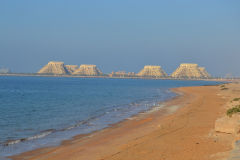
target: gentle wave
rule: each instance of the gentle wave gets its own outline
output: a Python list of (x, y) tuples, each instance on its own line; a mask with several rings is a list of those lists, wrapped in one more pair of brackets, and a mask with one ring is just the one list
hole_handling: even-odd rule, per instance
[(52, 129), (51, 130), (43, 131), (42, 133), (29, 137), (16, 140), (10, 140), (4, 143), (3, 142), (3, 146), (7, 146), (15, 144), (26, 141), (28, 141), (41, 138), (45, 137), (49, 135), (55, 131), (57, 130)]
[[(60, 129), (59, 130), (53, 129), (46, 130), (41, 132), (41, 133), (30, 137), (18, 139), (16, 140), (8, 140), (7, 142), (1, 143), (4, 145), (2, 146), (7, 146), (16, 144), (21, 142), (30, 141), (37, 139), (43, 138), (53, 133), (69, 130), (79, 127), (83, 125), (91, 126), (91, 121), (95, 120), (102, 117), (107, 114), (114, 112), (120, 112), (118, 111), (123, 110), (127, 108), (121, 109), (121, 108), (122, 105), (116, 106), (115, 106), (115, 108), (108, 107), (111, 108), (111, 109), (103, 113), (99, 114), (95, 116), (93, 116), (85, 120), (79, 122), (73, 125), (66, 128)], [(134, 102), (133, 102), (129, 104), (126, 104), (130, 107), (137, 107), (141, 105), (151, 106), (149, 105), (151, 104), (145, 104), (147, 103), (142, 104)], [(150, 103), (154, 106), (156, 104), (154, 103)]]

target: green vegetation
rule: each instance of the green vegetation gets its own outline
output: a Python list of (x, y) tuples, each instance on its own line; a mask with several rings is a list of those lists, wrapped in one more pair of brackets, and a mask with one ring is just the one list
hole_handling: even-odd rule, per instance
[(220, 86), (221, 90), (227, 90), (229, 88), (225, 88), (227, 87), (223, 84), (221, 85)]
[(239, 101), (240, 99), (240, 98), (235, 98), (231, 101)]
[(220, 85), (220, 87), (225, 88), (225, 87), (224, 83), (223, 85)]
[(226, 116), (232, 117), (233, 114), (238, 113), (240, 112), (240, 105), (238, 105), (234, 107), (227, 110), (226, 114), (228, 115)]
[(224, 88), (226, 87), (222, 88), (220, 89), (222, 90), (227, 90), (229, 88)]

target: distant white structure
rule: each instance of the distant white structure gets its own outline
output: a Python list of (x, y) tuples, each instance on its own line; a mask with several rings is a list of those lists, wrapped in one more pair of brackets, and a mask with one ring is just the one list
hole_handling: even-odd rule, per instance
[(171, 76), (174, 78), (209, 78), (211, 77), (209, 73), (208, 73), (204, 67), (199, 67), (198, 64), (184, 63), (183, 64), (179, 64), (181, 65), (173, 72)]
[(168, 76), (165, 71), (161, 68), (161, 66), (146, 65), (137, 75), (143, 77), (166, 77)]
[(6, 68), (0, 68), (0, 74), (4, 74), (12, 72), (9, 70), (11, 69)]

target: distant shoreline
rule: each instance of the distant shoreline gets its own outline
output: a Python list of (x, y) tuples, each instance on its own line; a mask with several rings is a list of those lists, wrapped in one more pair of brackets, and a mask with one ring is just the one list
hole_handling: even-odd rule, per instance
[(230, 79), (224, 78), (181, 78), (163, 77), (139, 77), (136, 76), (132, 77), (121, 77), (115, 76), (117, 77), (111, 77), (107, 75), (105, 76), (92, 76), (74, 75), (59, 75), (43, 74), (25, 73), (3, 73), (5, 74), (0, 74), (0, 76), (17, 76), (22, 77), (20, 76), (31, 77), (61, 77), (78, 78), (100, 78), (117, 79), (148, 79), (165, 80), (199, 80), (216, 81), (230, 81), (239, 80), (240, 78), (234, 78)]

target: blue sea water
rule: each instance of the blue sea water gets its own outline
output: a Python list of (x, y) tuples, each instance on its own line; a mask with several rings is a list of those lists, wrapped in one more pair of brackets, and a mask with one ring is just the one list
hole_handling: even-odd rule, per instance
[(14, 77), (2, 76), (0, 79), (0, 158), (12, 155), (42, 147), (57, 145), (63, 140), (71, 138), (75, 135), (89, 133), (107, 127), (111, 124), (113, 124), (132, 116), (140, 112), (143, 112), (158, 106), (160, 102), (172, 98), (177, 95), (169, 90), (175, 87), (188, 86), (211, 85), (217, 84), (220, 82), (206, 81), (190, 81), (168, 80), (131, 79), (115, 79), (93, 78), (40, 77)]

